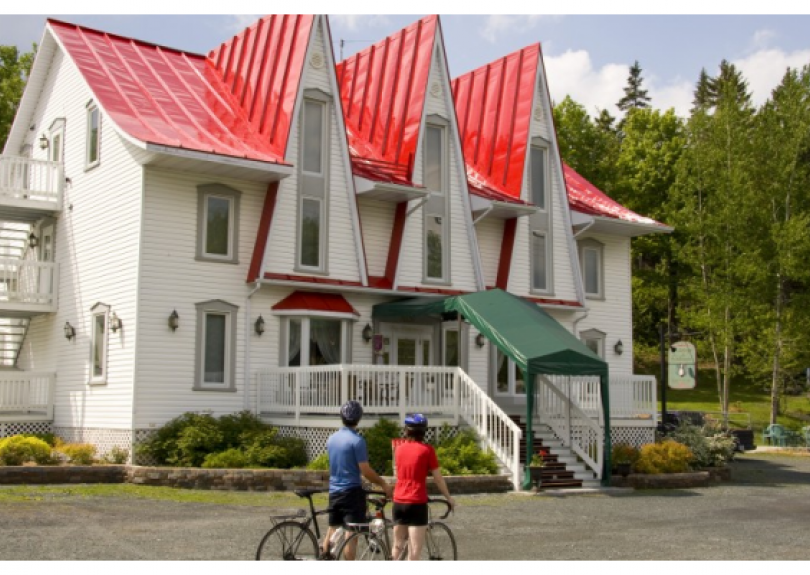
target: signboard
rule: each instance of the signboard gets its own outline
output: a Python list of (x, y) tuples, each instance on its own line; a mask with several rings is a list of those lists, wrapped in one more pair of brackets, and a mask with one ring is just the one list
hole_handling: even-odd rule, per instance
[(694, 344), (687, 342), (676, 342), (671, 345), (668, 358), (668, 387), (674, 389), (691, 389), (695, 387), (696, 383), (696, 350)]
[(373, 337), (373, 352), (376, 354), (382, 354), (383, 352), (384, 340), (384, 336), (381, 334), (375, 334)]

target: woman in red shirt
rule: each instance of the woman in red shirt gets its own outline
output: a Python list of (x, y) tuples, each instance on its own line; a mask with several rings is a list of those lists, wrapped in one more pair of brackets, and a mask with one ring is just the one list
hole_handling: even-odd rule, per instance
[(406, 441), (396, 448), (395, 455), (396, 482), (393, 497), (394, 542), (393, 557), (398, 558), (407, 540), (408, 544), (408, 560), (419, 560), (425, 540), (425, 534), (428, 522), (428, 511), (427, 476), (432, 475), (435, 483), (452, 508), (456, 507), (441, 473), (435, 451), (431, 445), (424, 443), (424, 437), (427, 427), (427, 418), (420, 414), (413, 414), (405, 418)]

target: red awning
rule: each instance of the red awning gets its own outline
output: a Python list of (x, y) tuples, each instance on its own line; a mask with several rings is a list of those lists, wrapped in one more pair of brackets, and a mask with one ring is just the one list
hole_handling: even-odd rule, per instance
[(273, 312), (317, 312), (331, 314), (350, 314), (356, 316), (360, 315), (346, 299), (341, 294), (296, 291), (272, 307)]

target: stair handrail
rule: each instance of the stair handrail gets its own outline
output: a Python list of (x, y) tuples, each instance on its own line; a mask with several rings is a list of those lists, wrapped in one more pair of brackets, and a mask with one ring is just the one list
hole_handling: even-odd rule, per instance
[(583, 411), (575, 402), (546, 376), (539, 374), (538, 379), (536, 406), (541, 418), (541, 422), (549, 426), (557, 438), (580, 457), (586, 466), (592, 470), (598, 479), (602, 479), (602, 469), (604, 458), (604, 433), (601, 416), (597, 422)]
[(469, 425), (475, 429), (485, 446), (491, 450), (511, 472), (513, 486), (516, 491), (521, 489), (520, 445), (522, 436), (522, 430), (484, 391), (464, 370), (459, 367), (457, 373), (458, 412), (460, 417)]

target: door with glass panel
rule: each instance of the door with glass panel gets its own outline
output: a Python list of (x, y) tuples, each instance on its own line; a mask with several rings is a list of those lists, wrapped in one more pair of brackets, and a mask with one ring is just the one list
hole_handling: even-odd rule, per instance
[(523, 373), (517, 366), (496, 348), (492, 345), (494, 381), (494, 392), (496, 396), (513, 399), (521, 398), (525, 399), (526, 389)]
[[(401, 329), (395, 332), (393, 344), (395, 356), (394, 363), (401, 366), (424, 367), (433, 365), (433, 329), (428, 327), (422, 328), (409, 328)], [(429, 377), (420, 369), (406, 371), (404, 387), (406, 400), (412, 405), (423, 403), (428, 393), (428, 386), (431, 382)], [(399, 382), (391, 382), (389, 389), (389, 396), (392, 400), (399, 397)]]
[(42, 226), (40, 230), (39, 249), (38, 259), (41, 266), (38, 272), (38, 282), (36, 299), (38, 303), (48, 303), (53, 292), (53, 268), (52, 263), (54, 260), (53, 248), (54, 234), (54, 225), (50, 225)]

